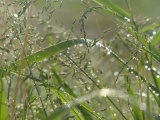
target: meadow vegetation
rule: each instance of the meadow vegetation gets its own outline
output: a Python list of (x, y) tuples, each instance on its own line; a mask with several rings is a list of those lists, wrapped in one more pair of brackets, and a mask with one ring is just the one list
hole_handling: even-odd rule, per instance
[(0, 93), (0, 120), (120, 120), (156, 120), (160, 119), (159, 113), (160, 113), (160, 52), (160, 26), (159, 17), (154, 16), (148, 17), (141, 15), (138, 6), (135, 8), (132, 7), (133, 2), (138, 4), (137, 0), (123, 0), (123, 2), (108, 0), (34, 0), (4, 0), (0, 2)]

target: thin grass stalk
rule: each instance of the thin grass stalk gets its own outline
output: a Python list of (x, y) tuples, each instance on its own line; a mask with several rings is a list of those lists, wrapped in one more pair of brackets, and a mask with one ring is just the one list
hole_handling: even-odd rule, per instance
[(127, 120), (127, 119), (123, 113), (121, 111), (112, 100), (108, 97), (107, 96), (108, 99), (112, 104), (119, 112), (123, 117), (125, 120)]
[[(137, 64), (138, 78), (139, 90), (141, 102), (142, 104), (144, 102), (142, 94), (142, 87), (140, 78), (140, 74), (139, 71), (140, 71), (138, 62), (137, 60)], [(145, 114), (143, 110), (142, 109), (143, 120), (145, 120)]]
[[(16, 88), (14, 98), (13, 107), (12, 105), (11, 120), (13, 120), (14, 119), (15, 109), (17, 97), (19, 89), (21, 86), (20, 87), (20, 82), (22, 79), (21, 75), (22, 73), (22, 60), (21, 60), (20, 60), (19, 66), (18, 67), (20, 68), (18, 72), (18, 76), (16, 84)], [(28, 39), (28, 35), (29, 23), (30, 19), (31, 9), (32, 3), (28, 9), (27, 20), (25, 33), (24, 40), (24, 47), (22, 47), (23, 49), (21, 56), (21, 59), (22, 59), (23, 57), (27, 55), (28, 47), (28, 43), (27, 45)], [(25, 103), (25, 99), (23, 95), (23, 99), (22, 97), (23, 101), (23, 103)], [(25, 92), (23, 91), (23, 93), (27, 93)]]
[[(114, 73), (111, 61), (110, 62), (110, 57), (108, 57), (108, 60), (110, 68), (112, 74), (112, 78), (114, 85), (115, 89), (118, 90), (115, 77), (114, 74)], [(122, 111), (122, 107), (120, 98), (118, 96), (118, 100), (119, 108), (121, 112), (122, 114), (123, 112)], [(122, 119), (123, 120), (123, 116)]]
[[(20, 68), (18, 72), (18, 78), (17, 78), (17, 82), (16, 82), (16, 89), (15, 89), (15, 94), (14, 94), (13, 105), (12, 105), (12, 110), (11, 110), (11, 120), (14, 120), (15, 108), (16, 107), (17, 94), (18, 94), (19, 84), (21, 79), (23, 78), (21, 77), (21, 66), (22, 66), (22, 61), (21, 60), (18, 67)], [(22, 56), (22, 55), (21, 55)], [(23, 58), (23, 57), (22, 58)]]
[(32, 104), (28, 104), (28, 106), (31, 112), (32, 118), (34, 120), (35, 118), (33, 110)]
[[(24, 39), (24, 48), (23, 46), (24, 52), (24, 56), (27, 56), (28, 54), (28, 43), (27, 45), (28, 41), (28, 33), (30, 22), (30, 18), (32, 10), (33, 0), (32, 0), (27, 12), (27, 19), (25, 32)], [(26, 101), (27, 93), (25, 83), (25, 81), (22, 81), (22, 86), (24, 86), (20, 89), (22, 89), (22, 95), (23, 109), (23, 119), (25, 120), (26, 118), (27, 112), (26, 114), (27, 110), (27, 102), (29, 101)], [(25, 71), (26, 73), (26, 70)]]
[[(93, 17), (95, 18), (94, 21), (96, 25), (99, 35), (100, 33), (101, 35), (102, 31), (99, 24), (97, 17), (94, 11), (92, 11)], [(89, 3), (90, 7), (93, 7), (93, 5), (92, 5), (90, 0), (88, 0), (88, 5)]]
[(69, 57), (66, 53), (63, 53), (67, 58), (71, 60), (74, 65), (80, 70), (81, 70), (84, 75), (94, 83), (97, 87), (97, 88), (101, 89), (99, 88), (102, 88), (102, 85), (101, 85), (91, 78), (82, 68), (75, 63), (73, 59)]
[(130, 17), (130, 21), (132, 25), (134, 25), (136, 31), (138, 32), (138, 28), (133, 18), (132, 9), (131, 10), (130, 0), (125, 0), (129, 11)]
[[(141, 29), (140, 22), (139, 7), (138, 6), (138, 0), (134, 0), (134, 1), (136, 5), (137, 20), (136, 19), (137, 26), (140, 30)], [(142, 33), (139, 31), (137, 31), (141, 33), (140, 34)]]
[[(45, 109), (45, 107), (43, 101), (41, 97), (40, 90), (39, 92), (38, 86), (36, 82), (36, 81), (33, 80), (34, 85), (38, 94), (40, 102), (43, 108), (44, 113), (46, 118), (48, 117), (47, 113)], [(29, 71), (30, 71), (32, 78), (33, 76), (33, 75), (30, 67), (29, 66)], [(38, 69), (38, 65), (36, 63), (36, 65)]]
[[(94, 84), (98, 87), (97, 88), (101, 89), (102, 87), (103, 86), (93, 80), (82, 68), (75, 63), (73, 59), (68, 56), (67, 54), (63, 53), (66, 57), (70, 59), (76, 66), (77, 68), (81, 70), (84, 74), (85, 76), (86, 74), (86, 78), (87, 77), (94, 83), (96, 83)], [(108, 97), (107, 98), (112, 104), (119, 112), (125, 120), (127, 120), (127, 119), (120, 109), (119, 109), (113, 101)]]
[[(7, 18), (8, 14), (7, 16), (8, 12), (8, 0), (5, 0), (4, 7), (4, 11), (3, 18), (1, 31), (0, 38), (2, 38), (3, 31), (4, 33), (6, 29)], [(1, 64), (5, 63), (4, 62), (4, 51), (2, 51)], [(4, 42), (5, 41), (2, 41), (3, 49), (5, 47)]]

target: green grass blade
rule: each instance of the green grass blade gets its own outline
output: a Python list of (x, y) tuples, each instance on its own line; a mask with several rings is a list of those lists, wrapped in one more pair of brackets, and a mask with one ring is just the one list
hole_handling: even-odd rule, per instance
[(143, 44), (141, 45), (145, 45), (143, 46), (147, 47), (147, 40), (142, 37), (141, 35), (131, 28), (126, 26), (128, 32), (129, 32), (133, 35), (134, 35), (135, 38), (141, 43)]
[(117, 5), (112, 2), (108, 0), (92, 0), (101, 6), (104, 7), (104, 11), (105, 10), (109, 13), (119, 18), (124, 21), (125, 20), (126, 22), (126, 18), (129, 19), (130, 17), (128, 13)]
[(8, 120), (8, 119), (7, 112), (8, 114), (7, 109), (6, 100), (4, 91), (3, 86), (2, 80), (0, 77), (0, 120)]
[(142, 33), (148, 32), (149, 31), (155, 28), (160, 26), (160, 23), (155, 23), (151, 24), (142, 28), (140, 31)]
[(64, 104), (65, 105), (63, 105), (60, 107), (55, 109), (54, 112), (45, 120), (68, 120), (69, 119), (70, 111), (70, 107), (69, 106)]
[(3, 77), (8, 76), (11, 72), (15, 72), (19, 70), (17, 69), (21, 68), (17, 66), (20, 64), (18, 63), (22, 62), (22, 66), (21, 66), (22, 69), (31, 65), (35, 62), (38, 62), (50, 57), (57, 54), (58, 53), (68, 48), (80, 43), (84, 43), (84, 39), (70, 39), (72, 40), (67, 40), (48, 47), (40, 50), (26, 57), (21, 60), (19, 60), (6, 67), (2, 69), (0, 69), (0, 75)]
[(125, 77), (126, 83), (126, 88), (130, 97), (130, 101), (131, 107), (133, 109), (131, 109), (133, 113), (132, 115), (135, 120), (142, 120), (142, 112), (139, 108), (138, 102), (136, 97), (135, 94), (135, 93), (130, 84), (130, 83), (127, 82), (131, 80), (130, 79), (129, 77)]
[[(54, 80), (59, 84), (57, 85), (61, 85), (62, 88), (69, 94), (74, 97), (77, 97), (72, 90), (61, 78), (58, 74), (58, 70), (55, 68), (58, 67), (54, 65), (53, 67), (52, 65), (52, 69)], [(63, 85), (62, 86), (62, 84), (63, 84)]]
[(152, 112), (151, 107), (151, 102), (150, 97), (149, 86), (147, 89), (147, 98), (146, 102), (147, 108), (147, 116), (148, 120), (153, 120), (152, 115), (152, 114), (151, 110)]
[[(64, 93), (58, 89), (54, 86), (48, 85), (43, 85), (45, 84), (41, 85), (47, 87), (51, 88), (51, 89), (56, 96), (60, 99), (62, 103), (69, 103), (70, 101), (68, 99), (65, 95), (67, 94), (65, 93)], [(69, 110), (71, 110), (72, 115), (74, 115), (76, 119), (77, 120), (84, 120), (84, 119), (77, 109), (74, 107), (73, 107)], [(64, 118), (66, 114), (66, 111), (62, 114), (64, 114)], [(62, 110), (60, 109), (59, 109), (58, 112)]]
[[(77, 97), (72, 90), (61, 78), (58, 74), (58, 71), (56, 66), (55, 65), (52, 67), (53, 75), (55, 76), (54, 79), (55, 77), (54, 81), (55, 79), (57, 83), (58, 81), (59, 86), (60, 84), (62, 88), (71, 96), (73, 97), (71, 98), (75, 98), (73, 99), (77, 98)], [(89, 109), (85, 109), (88, 107), (84, 105), (79, 106), (81, 105), (77, 105), (77, 107), (80, 111), (85, 119), (90, 120), (92, 120), (92, 116), (91, 118), (90, 113), (91, 113), (93, 112), (89, 111), (91, 109), (87, 108)], [(92, 114), (95, 115), (97, 118), (97, 115), (96, 114)]]
[(151, 43), (154, 47), (160, 40), (160, 32), (156, 34), (151, 42)]

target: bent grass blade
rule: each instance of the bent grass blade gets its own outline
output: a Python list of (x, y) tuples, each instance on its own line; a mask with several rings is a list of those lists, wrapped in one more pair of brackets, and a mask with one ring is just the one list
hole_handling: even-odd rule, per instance
[(93, 0), (94, 2), (98, 4), (102, 7), (104, 7), (104, 10), (109, 13), (115, 16), (124, 21), (127, 21), (125, 20), (130, 18), (130, 17), (128, 13), (124, 10), (112, 2), (108, 0)]
[(78, 44), (82, 43), (81, 44), (85, 42), (84, 39), (70, 39), (72, 40), (67, 40), (59, 43), (55, 45), (50, 46), (46, 48), (40, 50), (30, 55), (25, 57), (22, 59), (16, 61), (8, 66), (4, 67), (5, 68), (0, 69), (0, 74), (2, 78), (9, 75), (17, 72), (20, 68), (21, 67), (18, 67), (20, 62), (22, 62), (21, 70), (22, 69), (28, 67), (34, 63), (37, 62), (41, 61), (54, 55), (55, 55), (60, 52), (64, 50), (77, 44)]

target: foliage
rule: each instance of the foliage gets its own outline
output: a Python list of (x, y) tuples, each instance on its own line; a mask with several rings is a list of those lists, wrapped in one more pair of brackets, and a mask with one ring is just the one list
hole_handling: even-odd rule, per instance
[[(28, 119), (57, 120), (98, 120), (118, 119), (133, 120), (150, 120), (159, 119), (160, 95), (160, 75), (159, 64), (160, 60), (159, 43), (160, 34), (159, 29), (160, 26), (158, 18), (154, 21), (135, 15), (132, 10), (130, 0), (125, 0), (128, 10), (124, 9), (110, 0), (89, 0), (75, 1), (84, 9), (79, 16), (71, 21), (70, 30), (65, 29), (61, 21), (57, 20), (60, 11), (68, 5), (65, 0), (52, 0), (48, 1), (28, 0), (19, 0), (11, 1), (3, 0), (1, 8), (2, 12), (0, 22), (1, 27), (0, 38), (1, 42), (0, 47), (0, 57), (1, 61), (0, 76), (0, 119), (20, 119), (24, 120)], [(97, 16), (103, 16), (103, 19), (108, 18), (112, 19), (112, 24), (117, 26), (114, 28), (108, 28), (103, 31), (99, 29), (101, 33), (93, 32), (94, 39), (88, 38), (90, 29), (86, 27), (91, 22), (87, 22), (90, 18), (90, 12), (96, 18), (95, 23), (99, 28)], [(70, 7), (74, 7), (74, 1), (68, 1)], [(108, 36), (112, 31), (115, 35)], [(67, 15), (61, 15), (65, 18)]]

